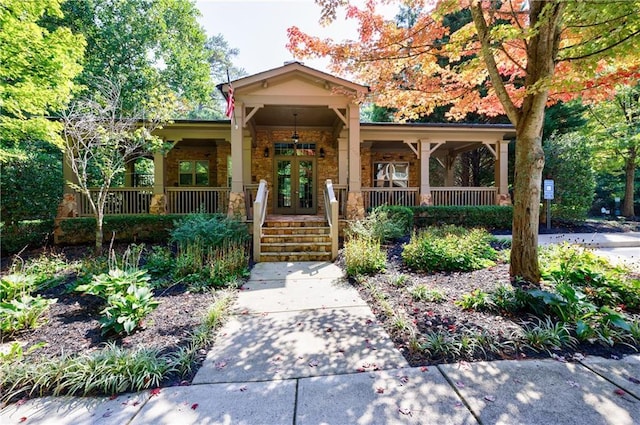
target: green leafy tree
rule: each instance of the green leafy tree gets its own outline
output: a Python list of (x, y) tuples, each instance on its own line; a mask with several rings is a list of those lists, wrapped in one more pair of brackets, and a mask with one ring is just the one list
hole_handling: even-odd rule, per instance
[(73, 34), (67, 27), (58, 27), (52, 30), (46, 29), (41, 22), (48, 17), (62, 18), (61, 0), (43, 0), (35, 1), (13, 0), (0, 0), (0, 162), (15, 154), (21, 157), (20, 148), (17, 152), (6, 150), (17, 147), (22, 140), (45, 140), (62, 146), (62, 141), (59, 136), (60, 124), (49, 120), (45, 117), (63, 109), (71, 98), (74, 87), (73, 80), (81, 70), (80, 62), (85, 46), (84, 37)]
[(544, 173), (546, 177), (554, 180), (554, 199), (551, 205), (552, 217), (570, 220), (585, 220), (593, 202), (595, 187), (595, 178), (592, 163), (592, 151), (585, 137), (578, 132), (574, 132), (552, 137), (545, 141), (544, 150), (546, 159)]
[(0, 175), (0, 190), (2, 194), (0, 205), (0, 214), (4, 224), (13, 224), (22, 220), (50, 219), (55, 217), (57, 205), (62, 196), (63, 186), (61, 152), (59, 148), (47, 142), (37, 141), (27, 141), (29, 149), (16, 148), (8, 149), (9, 154), (2, 163)]
[[(118, 84), (102, 78), (97, 95), (74, 101), (68, 110), (63, 113), (62, 120), (64, 125), (65, 147), (65, 156), (77, 180), (67, 184), (87, 198), (96, 220), (96, 234), (95, 249), (97, 253), (101, 252), (103, 241), (103, 223), (105, 206), (109, 199), (109, 190), (115, 178), (124, 172), (127, 164), (150, 153), (164, 148), (162, 140), (152, 135), (153, 131), (167, 121), (173, 112), (171, 106), (177, 101), (172, 98), (159, 95), (140, 105), (138, 112), (128, 110), (125, 115), (122, 110), (122, 89)], [(91, 189), (92, 173), (98, 173), (100, 185), (94, 193)]]
[(63, 5), (65, 16), (62, 20), (49, 22), (52, 27), (61, 25), (70, 27), (73, 31), (83, 34), (87, 41), (84, 69), (79, 79), (88, 89), (89, 93), (100, 91), (101, 80), (105, 78), (120, 85), (122, 89), (122, 111), (133, 111), (148, 98), (149, 93), (157, 93), (163, 96), (173, 95), (185, 102), (185, 110), (202, 102), (207, 102), (213, 89), (210, 78), (208, 51), (205, 47), (206, 37), (203, 29), (197, 22), (199, 12), (191, 0), (69, 0)]
[[(323, 7), (321, 20), (328, 22), (335, 19), (337, 8), (346, 7), (346, 18), (355, 20), (359, 30), (358, 39), (339, 42), (306, 35), (296, 27), (289, 28), (289, 48), (298, 57), (329, 56), (334, 71), (355, 76), (373, 89), (378, 105), (397, 108), (396, 119), (413, 119), (431, 113), (436, 106), (454, 105), (447, 113), (456, 119), (470, 112), (496, 116), (504, 113), (516, 129), (513, 234), (510, 267), (511, 275), (532, 282), (540, 281), (538, 259), (538, 234), (540, 195), (545, 157), (542, 147), (542, 131), (546, 105), (560, 101), (568, 101), (575, 97), (602, 98), (607, 96), (612, 85), (637, 80), (639, 76), (637, 40), (640, 36), (640, 1), (600, 2), (545, 0), (528, 1), (524, 0), (441, 0), (434, 3), (423, 0), (411, 0), (411, 7), (424, 10), (408, 29), (386, 19), (375, 11), (377, 3), (392, 3), (384, 0), (369, 1), (361, 8), (353, 5), (347, 0), (316, 0)], [(454, 31), (443, 23), (444, 16), (470, 11), (472, 22)]]
[(595, 105), (590, 106), (586, 115), (589, 121), (588, 129), (594, 143), (594, 151), (599, 169), (614, 174), (620, 173), (623, 169), (624, 179), (624, 194), (621, 215), (628, 217), (634, 216), (634, 201), (636, 168), (640, 165), (640, 85), (618, 87), (615, 97), (611, 100), (601, 102)]

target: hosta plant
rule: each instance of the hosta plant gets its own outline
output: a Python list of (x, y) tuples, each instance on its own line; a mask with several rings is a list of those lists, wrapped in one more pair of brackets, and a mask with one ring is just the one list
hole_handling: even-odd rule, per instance
[(100, 320), (103, 335), (111, 333), (120, 334), (124, 333), (128, 335), (141, 325), (145, 317), (153, 311), (158, 306), (159, 302), (153, 299), (153, 294), (149, 288), (145, 286), (130, 285), (125, 294), (114, 294), (110, 295), (107, 301), (107, 307), (101, 312), (103, 315)]

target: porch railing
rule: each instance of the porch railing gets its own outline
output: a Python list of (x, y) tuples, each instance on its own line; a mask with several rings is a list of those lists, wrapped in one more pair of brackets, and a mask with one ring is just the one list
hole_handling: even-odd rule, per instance
[(325, 214), (330, 228), (331, 246), (331, 258), (332, 260), (336, 258), (338, 254), (339, 226), (338, 208), (339, 204), (334, 192), (331, 180), (326, 180), (324, 191)]
[[(113, 188), (107, 192), (104, 211), (104, 215), (141, 214), (148, 214), (152, 193), (152, 188)], [(81, 216), (92, 216), (93, 212), (90, 205), (89, 199), (84, 193), (78, 193), (78, 214)], [(97, 200), (99, 189), (90, 189), (90, 195), (94, 202)]]
[(245, 206), (247, 219), (249, 220), (253, 220), (254, 213), (253, 210), (254, 205), (254, 201), (258, 192), (259, 184), (245, 184), (244, 187)]
[(497, 194), (497, 187), (431, 187), (433, 205), (454, 206), (468, 206), (491, 205), (495, 205)]
[(253, 251), (254, 261), (259, 261), (260, 257), (261, 247), (262, 227), (266, 217), (266, 209), (268, 198), (268, 188), (265, 180), (261, 180), (258, 188), (253, 206), (254, 217), (253, 224), (253, 241), (254, 253)]
[(396, 187), (392, 188), (378, 187), (361, 187), (365, 211), (383, 205), (390, 205), (413, 206), (418, 205), (419, 193), (419, 188), (415, 187), (403, 188)]
[(347, 185), (338, 185), (334, 184), (333, 189), (335, 197), (338, 203), (338, 214), (340, 218), (344, 218), (346, 215), (346, 207), (348, 190)]
[(208, 187), (196, 188), (174, 187), (166, 187), (167, 203), (167, 212), (174, 214), (186, 214), (198, 212), (211, 213), (226, 213), (229, 202), (229, 188), (214, 188)]

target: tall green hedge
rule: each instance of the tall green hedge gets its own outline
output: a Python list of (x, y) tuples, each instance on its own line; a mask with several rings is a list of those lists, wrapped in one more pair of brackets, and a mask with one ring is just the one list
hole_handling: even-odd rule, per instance
[(44, 246), (51, 241), (54, 227), (54, 222), (51, 218), (50, 220), (33, 220), (16, 222), (10, 225), (5, 224), (0, 226), (0, 248), (2, 255), (9, 255), (17, 253), (24, 249), (32, 249)]
[(509, 206), (421, 206), (419, 207), (413, 207), (414, 215), (414, 222), (416, 227), (426, 227), (436, 225), (443, 225), (447, 224), (465, 227), (481, 227), (491, 230), (509, 230), (512, 228), (513, 214), (513, 208)]
[[(117, 242), (164, 242), (168, 241), (175, 222), (183, 218), (183, 215), (119, 215), (117, 216), (105, 216), (103, 224), (104, 238), (105, 242), (109, 241), (114, 237)], [(60, 228), (56, 238), (56, 243), (65, 245), (84, 244), (95, 241), (95, 234), (96, 222), (94, 217), (82, 217), (65, 219), (60, 221)]]

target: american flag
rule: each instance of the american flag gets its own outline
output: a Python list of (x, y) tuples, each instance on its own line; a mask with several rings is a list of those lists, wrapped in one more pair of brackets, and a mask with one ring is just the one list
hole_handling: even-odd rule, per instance
[(229, 119), (233, 116), (235, 105), (233, 90), (233, 88), (230, 82), (228, 84), (227, 100), (227, 104), (225, 114)]

